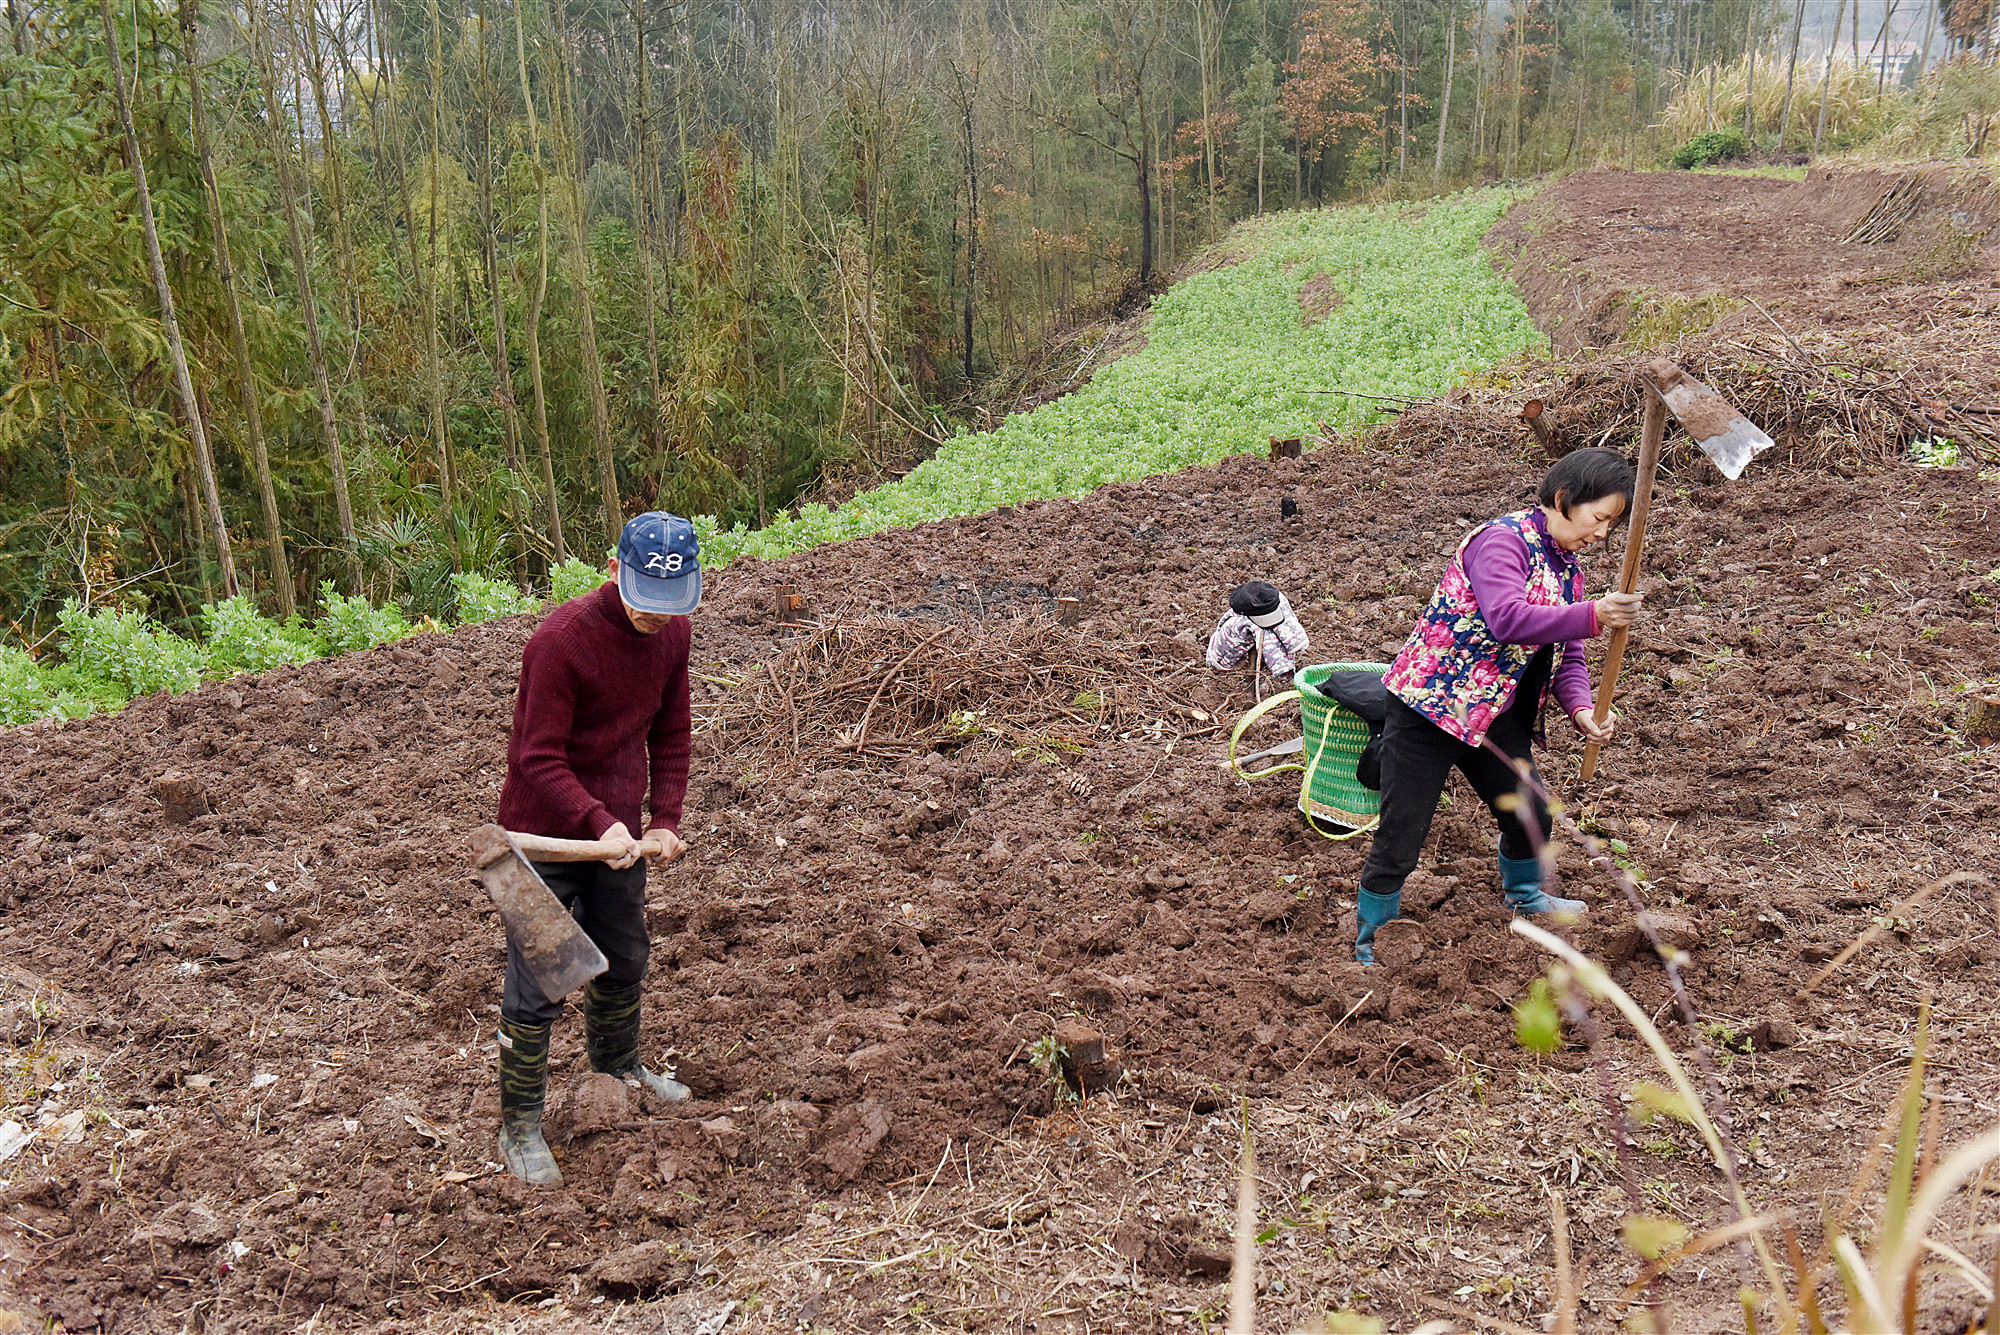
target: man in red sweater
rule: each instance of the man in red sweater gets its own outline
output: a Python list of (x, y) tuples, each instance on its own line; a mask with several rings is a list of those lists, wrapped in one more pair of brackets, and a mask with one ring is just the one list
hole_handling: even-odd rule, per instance
[[(525, 647), (497, 820), (513, 832), (608, 842), (620, 851), (607, 862), (535, 863), (537, 871), (605, 955), (609, 968), (585, 988), (585, 1046), (594, 1070), (621, 1077), (671, 1103), (688, 1099), (689, 1089), (640, 1062), (641, 985), (648, 969), (649, 941), (644, 920), (646, 861), (669, 864), (686, 849), (678, 834), (691, 750), (688, 615), (702, 596), (697, 541), (691, 523), (670, 514), (649, 511), (628, 522), (608, 568), (613, 580), (552, 612)], [(500, 1026), (501, 1156), (510, 1172), (533, 1185), (559, 1185), (562, 1176), (542, 1134), (550, 1034), (563, 1002), (542, 993), (510, 937)], [(650, 821), (641, 826), (641, 804), (650, 787)]]

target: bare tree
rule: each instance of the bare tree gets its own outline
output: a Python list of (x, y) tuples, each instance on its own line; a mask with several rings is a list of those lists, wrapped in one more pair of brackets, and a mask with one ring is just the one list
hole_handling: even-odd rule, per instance
[(1789, 135), (1796, 72), (1806, 0), (1798, 0), (1795, 12), (1793, 30), (1790, 42), (1785, 95), (1779, 130), (1779, 147), (1782, 152)]
[(455, 573), (464, 569), (456, 512), (456, 469), (452, 455), (444, 380), (438, 295), (440, 231), (440, 202), (443, 194), (442, 103), (444, 72), (442, 26), (437, 0), (429, 0), (428, 9), (431, 30), (430, 95), (430, 151), (428, 205), (428, 257), (423, 269), (424, 308), (431, 393), (431, 430), (439, 474), (439, 512)]
[(240, 405), (263, 516), (271, 580), (280, 617), (290, 618), (297, 609), (262, 423), (262, 406), (246, 333), (223, 201), (216, 183), (197, 44), (197, 20), (194, 0), (180, 0), (178, 15), (182, 44), (182, 59), (190, 90), (191, 125), (211, 228), (211, 247), (223, 292)]
[(1144, 287), (1152, 284), (1155, 256), (1155, 228), (1151, 171), (1154, 160), (1154, 117), (1150, 101), (1165, 36), (1164, 13), (1158, 0), (1099, 0), (1093, 11), (1097, 55), (1091, 70), (1090, 113), (1059, 107), (1043, 113), (1048, 120), (1124, 160), (1132, 173), (1138, 207), (1139, 247), (1139, 284)]
[(1815, 158), (1819, 155), (1824, 135), (1830, 89), (1832, 64), (1837, 51), (1840, 23), (1845, 14), (1848, 0), (1839, 0), (1832, 30), (1832, 38), (1825, 55), (1820, 100), (1817, 116), (1812, 151)]
[(566, 42), (559, 42), (550, 73), (551, 119), (558, 148), (564, 185), (572, 296), (577, 306), (580, 361), (589, 400), (593, 440), (599, 473), (600, 504), (606, 543), (615, 543), (623, 526), (623, 509), (618, 490), (609, 420), (609, 407), (597, 337), (586, 234), (581, 135), (577, 121), (572, 71), (573, 58)]
[(277, 80), (267, 25), (257, 16), (257, 0), (252, 0), (250, 42), (257, 67), (264, 109), (265, 136), (279, 186), (281, 208), (285, 219), (288, 246), (312, 370), (323, 444), (327, 454), (333, 494), (351, 579), (358, 583), (359, 567), (354, 518), (347, 483), (343, 448), (325, 349), (320, 331), (307, 236), (299, 205), (300, 191), (294, 171), (290, 122), (281, 112), (277, 92)]
[(513, 7), (518, 77), (528, 120), (538, 210), (536, 276), (530, 291), (525, 322), (535, 424), (548, 511), (549, 537), (555, 563), (567, 560), (559, 494), (554, 475), (539, 327), (546, 297), (549, 265), (548, 235), (549, 231), (547, 174), (543, 159), (541, 130), (527, 62), (523, 16), (524, 0), (517, 0)]
[(171, 364), (195, 456), (218, 557), (225, 598), (237, 595), (238, 585), (226, 522), (222, 513), (210, 443), (186, 359), (172, 291), (162, 254), (144, 160), (138, 141), (122, 63), (111, 0), (100, 0), (99, 6), (124, 141), (125, 156), (134, 178), (136, 201), (140, 213), (148, 261), (156, 291)]
[(1456, 38), (1458, 26), (1457, 0), (1447, 0), (1446, 22), (1447, 36), (1447, 57), (1441, 85), (1438, 130), (1433, 168), (1433, 180), (1441, 177), (1447, 129), (1449, 123), (1455, 70)]
[[(490, 69), (486, 13), (483, 8), (478, 14), (476, 30), (479, 58), (481, 160), (479, 182), (481, 258), (492, 314), (493, 334), (492, 359), (495, 395), (502, 409), (506, 463), (515, 478), (525, 477), (521, 458), (519, 414), (513, 393), (507, 335), (506, 306), (499, 265), (500, 235), (494, 200), (493, 120), (498, 100)], [(526, 582), (528, 558), (526, 524), (520, 508), (520, 491), (510, 478), (508, 497), (517, 580)]]

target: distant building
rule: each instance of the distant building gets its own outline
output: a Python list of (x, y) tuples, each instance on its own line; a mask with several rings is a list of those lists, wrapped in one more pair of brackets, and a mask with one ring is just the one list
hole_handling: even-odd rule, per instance
[(1864, 68), (1876, 73), (1880, 81), (1892, 86), (1900, 83), (1907, 68), (1922, 54), (1920, 44), (1908, 41), (1891, 41), (1877, 46), (1864, 61)]

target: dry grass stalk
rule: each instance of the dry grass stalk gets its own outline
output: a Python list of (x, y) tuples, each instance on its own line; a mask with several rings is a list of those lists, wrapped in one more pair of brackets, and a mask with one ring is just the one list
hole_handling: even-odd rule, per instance
[(1551, 1213), (1551, 1242), (1554, 1254), (1557, 1303), (1553, 1328), (1554, 1335), (1576, 1335), (1579, 1294), (1573, 1271), (1566, 1210), (1561, 1193), (1550, 1186), (1548, 1190)]
[(1242, 1146), (1227, 1329), (1230, 1335), (1254, 1335), (1254, 1316), (1256, 1289), (1256, 1234), (1257, 1204), (1256, 1160), (1248, 1119), (1248, 1103), (1246, 1097), (1243, 1112)]
[(1796, 992), (1795, 998), (1801, 1000), (1809, 996), (1828, 978), (1862, 950), (1885, 934), (1889, 929), (1885, 924), (1920, 906), (1939, 890), (1956, 884), (1983, 881), (1983, 877), (1960, 869), (1929, 883), (1901, 901), (1873, 923), (1832, 959), (1810, 980)]
[[(1930, 1102), (1930, 1144), (1918, 1157), (1927, 1101), (1924, 1076), (1929, 1034), (1929, 1003), (1920, 1014), (1910, 1073), (1881, 1130), (1897, 1129), (1879, 1237), (1871, 1261), (1844, 1229), (1863, 1193), (1872, 1182), (1885, 1145), (1880, 1137), (1870, 1149), (1840, 1211), (1827, 1222), (1821, 1261), (1805, 1266), (1788, 1222), (1772, 1214), (1752, 1215), (1717, 1133), (1701, 1105), (1683, 1065), (1645, 1013), (1602, 969), (1550, 932), (1517, 918), (1511, 928), (1558, 958), (1550, 976), (1559, 993), (1573, 986), (1616, 1008), (1648, 1046), (1680, 1096), (1679, 1112), (1696, 1126), (1728, 1180), (1740, 1215), (1737, 1221), (1655, 1260), (1661, 1266), (1747, 1235), (1755, 1246), (1769, 1288), (1762, 1295), (1744, 1286), (1745, 1319), (1755, 1328), (1757, 1306), (1766, 1301), (1777, 1304), (1781, 1330), (1825, 1331), (1815, 1295), (1818, 1273), (1829, 1251), (1848, 1292), (1850, 1329), (1911, 1335), (1920, 1328), (1916, 1283), (1925, 1253), (1941, 1255), (1974, 1282), (1976, 1291), (1991, 1294), (1970, 1261), (1928, 1233), (1947, 1202), (2000, 1154), (2000, 1126), (1988, 1129), (1931, 1169), (1937, 1132), (1936, 1103)], [(1764, 1236), (1775, 1224), (1783, 1226), (1798, 1287), (1796, 1300), (1781, 1275)], [(1649, 1272), (1632, 1288), (1632, 1293), (1654, 1277)]]
[[(1597, 1000), (1614, 1005), (1654, 1055), (1682, 1101), (1682, 1108), (1701, 1136), (1718, 1166), (1722, 1166), (1739, 1222), (1756, 1218), (1735, 1168), (1735, 1157), (1725, 1145), (1722, 1134), (1680, 1060), (1641, 1007), (1609, 978), (1603, 968), (1554, 935), (1518, 917), (1511, 922), (1512, 929), (1558, 957), (1569, 969), (1556, 991), (1563, 991), (1572, 981)], [(1777, 1264), (1760, 1229), (1748, 1235), (1771, 1290), (1783, 1293), (1784, 1287)], [(1698, 1025), (1688, 1024), (1689, 1034), (1698, 1034)], [(1789, 1320), (1783, 1330), (1796, 1328)]]
[[(1754, 89), (1755, 121), (1760, 133), (1774, 130), (1787, 104), (1787, 80), (1772, 77), (1769, 59), (1759, 61), (1759, 71), (1753, 85), (1745, 58), (1731, 62), (1706, 66), (1689, 74), (1661, 117), (1661, 123), (1681, 142), (1707, 131), (1742, 124), (1746, 92)], [(1790, 98), (1790, 136), (1793, 141), (1811, 137), (1822, 99), (1827, 103), (1827, 133), (1836, 137), (1860, 125), (1901, 91), (1894, 87), (1879, 95), (1877, 70), (1874, 65), (1840, 55), (1833, 58), (1830, 79), (1822, 79), (1822, 68), (1815, 62), (1809, 79), (1802, 64)]]
[(1426, 1295), (1418, 1295), (1418, 1301), (1435, 1310), (1451, 1314), (1478, 1327), (1498, 1331), (1505, 1335), (1537, 1335), (1527, 1328), (1507, 1320), (1480, 1312), (1460, 1304)]

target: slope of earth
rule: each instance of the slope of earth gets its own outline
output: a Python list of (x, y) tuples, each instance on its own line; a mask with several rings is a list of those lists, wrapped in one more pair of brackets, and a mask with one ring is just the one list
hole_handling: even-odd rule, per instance
[(1484, 187), (1417, 205), (1351, 206), (1268, 214), (1238, 223), (1210, 255), (1217, 267), (1194, 270), (1155, 300), (1143, 348), (1095, 370), (1073, 393), (1006, 419), (991, 431), (955, 435), (910, 473), (834, 508), (808, 504), (755, 530), (717, 530), (697, 516), (705, 552), (724, 561), (743, 553), (773, 559), (823, 544), (1041, 498), (1083, 495), (1106, 483), (1136, 480), (1246, 452), (1263, 453), (1270, 437), (1299, 438), (1316, 429), (1350, 430), (1378, 417), (1383, 398), (1436, 393), (1462, 376), (1538, 348), (1542, 341), (1518, 295), (1489, 265), (1479, 240), (1523, 193), (1519, 188)]
[[(1948, 164), (1915, 164), (1899, 169), (1816, 168), (1804, 182), (1676, 172), (1590, 172), (1556, 182), (1510, 212), (1485, 239), (1514, 278), (1538, 324), (1562, 354), (1579, 359), (1570, 388), (1601, 399), (1602, 374), (1586, 360), (1600, 350), (1665, 349), (1739, 402), (1756, 406), (1771, 434), (1815, 460), (1908, 457), (1912, 446), (2000, 455), (2000, 180), (1977, 168)], [(1595, 427), (1587, 408), (1572, 423), (1579, 439)]]
[[(1285, 780), (1245, 785), (1217, 767), (1251, 684), (1198, 661), (1226, 588), (1257, 575), (1288, 589), (1323, 659), (1385, 659), (1467, 526), (1526, 501), (1541, 467), (1510, 449), (1456, 443), (1409, 455), (1333, 446), (1281, 464), (1249, 459), (718, 571), (696, 625), (702, 730), (684, 826), (695, 852), (654, 882), (647, 1030), (698, 1093), (690, 1108), (653, 1109), (586, 1081), (575, 1020), (558, 1027), (551, 1126), (569, 1185), (538, 1195), (494, 1170), (492, 1051), (502, 941), (464, 857), (463, 833), (492, 816), (527, 617), (135, 704), (121, 715), (0, 734), (7, 1117), (35, 1133), (1, 1165), (0, 1282), (72, 1331), (488, 1328), (573, 1320), (594, 1329), (1183, 1328), (1219, 1311), (1240, 1115), (1258, 1136), (1268, 1227), (1264, 1304), (1287, 1327), (1342, 1303), (1416, 1322), (1432, 1295), (1537, 1325), (1553, 1299), (1545, 1190), (1566, 1192), (1586, 1303), (1608, 1325), (1621, 1309), (1620, 1177), (1579, 1051), (1532, 1059), (1512, 1045), (1510, 1008), (1543, 964), (1501, 913), (1485, 814), (1457, 787), (1405, 902), (1429, 949), (1402, 969), (1356, 970), (1346, 920), (1366, 840), (1329, 843), (1298, 823)], [(1950, 869), (1992, 870), (2000, 761), (1957, 734), (1962, 686), (1993, 673), (2000, 558), (1990, 482), (1909, 467), (1839, 478), (1771, 468), (1726, 487), (1666, 478), (1647, 569), (1653, 614), (1626, 663), (1628, 740), (1571, 807), (1642, 863), (1653, 903), (1688, 919), (1696, 997), (1722, 1042), (1758, 1205), (1792, 1209), (1806, 1238), (1871, 1141), (1920, 997), (1933, 998), (1946, 1143), (1994, 1115), (1996, 904), (1978, 883), (1951, 885), (1803, 1002), (1791, 989), (1915, 887)], [(1638, 1171), (1649, 1207), (1700, 1225), (1724, 1218), (1717, 1177), (1684, 1127), (1649, 1127)], [(1575, 938), (1664, 1016), (1669, 997), (1608, 880), (1566, 853), (1566, 886), (1594, 906)], [(1066, 1017), (1107, 1036), (1113, 1087), (1072, 1110), (1032, 1054)], [(987, 703), (928, 720), (899, 703), (901, 673), (938, 667), (997, 685)], [(1737, 1322), (1726, 1265), (1663, 1289), (1696, 1329)], [(206, 794), (172, 824), (155, 792), (172, 770)], [(773, 624), (777, 589), (801, 590), (816, 631)], [(1559, 732), (1545, 772), (1570, 787), (1577, 744)], [(1643, 1073), (1643, 1053), (1619, 1039), (1618, 1077)], [(1056, 596), (1080, 599), (1080, 625), (1051, 620)], [(1932, 1281), (1942, 1311), (1970, 1292)]]

